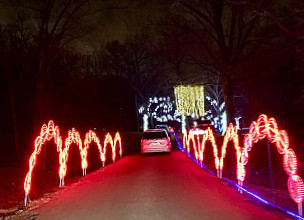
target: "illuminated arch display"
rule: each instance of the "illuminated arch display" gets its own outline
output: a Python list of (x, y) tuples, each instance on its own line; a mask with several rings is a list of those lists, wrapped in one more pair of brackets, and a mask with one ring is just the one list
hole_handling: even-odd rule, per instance
[(81, 158), (82, 156), (82, 150), (83, 152), (82, 144), (82, 140), (81, 140), (79, 132), (74, 128), (71, 128), (73, 129), (68, 131), (68, 136), (65, 141), (65, 146), (64, 150), (65, 160), (63, 162), (63, 166), (65, 167), (63, 177), (59, 185), (62, 186), (64, 185), (64, 176), (66, 176), (67, 168), (66, 164), (68, 160), (68, 154), (70, 146), (71, 145), (74, 143), (74, 144), (78, 145), (79, 150)]
[[(192, 146), (194, 151), (195, 157), (197, 160), (198, 158), (198, 154), (199, 156), (196, 145), (198, 143), (195, 140), (195, 136), (191, 133), (190, 132), (187, 136), (187, 134), (183, 136), (183, 145), (185, 149), (186, 147), (187, 152), (190, 153), (190, 146)], [(192, 143), (192, 145), (189, 144)]]
[(219, 170), (220, 164), (218, 154), (218, 149), (216, 144), (214, 135), (212, 130), (210, 129), (212, 128), (207, 128), (206, 132), (203, 137), (201, 146), (202, 148), (202, 149), (200, 153), (200, 160), (202, 164), (204, 157), (204, 153), (206, 142), (206, 141), (210, 141), (212, 145), (214, 158), (215, 158), (215, 166), (217, 170)]
[[(221, 157), (218, 156), (218, 149), (212, 129), (210, 127), (206, 129), (206, 132), (202, 135), (195, 135), (193, 133), (189, 132), (189, 134), (185, 133), (184, 134), (183, 138), (184, 148), (188, 148), (187, 149), (188, 154), (190, 151), (190, 146), (193, 146), (195, 154), (196, 159), (200, 159), (199, 160), (202, 165), (204, 158), (204, 153), (207, 140), (208, 141), (210, 141), (213, 149), (214, 160), (215, 168), (217, 169), (217, 173), (218, 177), (221, 177), (224, 164), (224, 159), (226, 155), (226, 153), (227, 145), (229, 141), (233, 141), (236, 152), (236, 157), (238, 161), (241, 155), (241, 150), (239, 146), (239, 144), (237, 132), (237, 128), (231, 124), (228, 126), (224, 139), (221, 151)], [(194, 142), (193, 145), (190, 145), (190, 139)], [(195, 136), (196, 136), (197, 141), (195, 141)], [(198, 148), (195, 146), (198, 145)]]
[[(302, 178), (297, 175), (297, 160), (295, 152), (289, 147), (289, 141), (287, 132), (283, 130), (279, 130), (276, 120), (273, 118), (269, 118), (263, 114), (258, 117), (258, 120), (252, 122), (249, 129), (249, 133), (244, 136), (244, 146), (242, 149), (239, 145), (239, 139), (236, 126), (230, 124), (226, 132), (221, 149), (221, 158), (218, 157), (218, 150), (212, 130), (208, 128), (205, 134), (200, 137), (197, 134), (197, 142), (200, 143), (200, 138), (202, 143), (198, 145), (198, 149), (196, 149), (196, 144), (190, 145), (188, 140), (191, 136), (192, 141), (196, 139), (190, 134), (184, 133), (183, 140), (183, 147), (186, 148), (188, 153), (190, 152), (190, 146), (194, 146), (194, 151), (198, 151), (200, 161), (202, 164), (204, 157), (204, 151), (207, 140), (211, 141), (215, 160), (215, 166), (217, 170), (217, 176), (221, 178), (224, 165), (224, 159), (226, 155), (227, 144), (229, 141), (233, 141), (237, 160), (236, 172), (239, 186), (242, 186), (246, 176), (246, 171), (245, 167), (249, 160), (249, 152), (252, 150), (253, 144), (267, 137), (267, 138), (271, 143), (275, 143), (278, 153), (283, 155), (283, 166), (286, 173), (289, 176), (287, 184), (289, 193), (294, 202), (296, 202), (299, 207), (302, 203), (304, 195), (304, 186)], [(298, 212), (302, 214), (302, 210)], [(197, 160), (197, 156), (195, 155)]]
[(222, 172), (224, 164), (224, 159), (226, 156), (226, 151), (228, 142), (231, 141), (234, 143), (234, 146), (236, 154), (237, 161), (241, 160), (240, 159), (241, 153), (241, 149), (239, 145), (239, 140), (237, 132), (237, 127), (230, 123), (226, 131), (226, 135), (225, 133), (224, 139), (221, 150), (221, 156), (219, 164), (220, 173), (220, 177), (222, 177)]
[(98, 137), (94, 131), (90, 130), (86, 133), (86, 137), (84, 143), (85, 146), (82, 152), (82, 162), (83, 176), (84, 174), (85, 176), (88, 165), (87, 159), (87, 155), (89, 147), (89, 146), (92, 141), (96, 143), (97, 146), (100, 153), (100, 160), (101, 160), (104, 167), (105, 162), (105, 154), (102, 148), (99, 137)]
[(120, 132), (116, 132), (114, 139), (114, 146), (115, 150), (118, 142), (119, 146), (119, 155), (121, 159), (123, 153), (122, 144), (121, 137), (119, 133)]
[(36, 163), (37, 154), (38, 155), (39, 155), (41, 151), (42, 147), (45, 143), (46, 141), (50, 141), (53, 137), (55, 143), (57, 146), (57, 151), (59, 154), (59, 160), (60, 166), (59, 170), (60, 186), (66, 173), (66, 165), (65, 167), (66, 156), (65, 152), (62, 148), (62, 139), (60, 135), (59, 128), (58, 126), (55, 126), (53, 121), (49, 121), (48, 125), (44, 124), (41, 129), (40, 135), (36, 138), (34, 150), (30, 157), (29, 162), (29, 170), (25, 178), (24, 184), (25, 196), (25, 205), (27, 201), (27, 197), (30, 191), (31, 185), (32, 172)]
[(287, 132), (283, 130), (279, 130), (276, 120), (273, 118), (269, 118), (263, 114), (259, 116), (257, 121), (252, 122), (249, 129), (249, 133), (245, 135), (244, 140), (244, 146), (242, 149), (240, 160), (238, 162), (238, 173), (237, 177), (240, 185), (242, 186), (246, 176), (245, 166), (248, 162), (249, 158), (249, 153), (252, 149), (253, 143), (257, 143), (258, 141), (267, 137), (267, 138), (271, 143), (275, 143), (278, 153), (283, 154), (283, 166), (285, 171), (288, 176), (288, 190), (291, 197), (298, 205), (302, 204), (304, 193), (304, 186), (303, 181), (301, 177), (297, 175), (297, 160), (295, 152), (289, 147), (289, 140)]
[(35, 166), (37, 157), (40, 153), (43, 146), (46, 142), (53, 139), (57, 147), (57, 151), (59, 155), (59, 177), (60, 181), (59, 186), (64, 186), (64, 178), (67, 172), (67, 165), (69, 149), (72, 144), (77, 144), (81, 158), (81, 167), (83, 171), (83, 175), (85, 175), (87, 167), (88, 167), (87, 154), (90, 143), (93, 141), (96, 143), (100, 153), (100, 159), (104, 165), (106, 161), (105, 153), (106, 154), (107, 145), (111, 146), (112, 157), (112, 161), (115, 162), (116, 158), (116, 150), (117, 144), (119, 147), (119, 153), (120, 159), (122, 156), (122, 143), (120, 134), (117, 131), (113, 140), (112, 136), (108, 133), (106, 134), (104, 142), (104, 146), (102, 147), (100, 140), (96, 133), (91, 130), (87, 132), (85, 137), (84, 146), (82, 140), (78, 131), (73, 128), (68, 132), (68, 136), (65, 140), (65, 148), (62, 147), (62, 138), (60, 135), (60, 131), (58, 126), (55, 126), (54, 122), (51, 119), (48, 124), (49, 125), (44, 124), (41, 129), (40, 135), (35, 139), (35, 143), (34, 150), (31, 155), (29, 159), (29, 170), (25, 178), (24, 185), (25, 194), (25, 198), (24, 203), (27, 204), (28, 196), (30, 192), (31, 187), (32, 175), (33, 170)]

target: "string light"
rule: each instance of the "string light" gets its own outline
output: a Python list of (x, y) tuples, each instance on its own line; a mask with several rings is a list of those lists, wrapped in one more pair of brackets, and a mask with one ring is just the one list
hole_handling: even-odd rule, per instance
[(203, 116), (204, 114), (204, 87), (202, 86), (183, 86), (182, 85), (174, 87), (174, 91), (176, 99), (176, 104), (177, 110), (180, 114), (185, 115), (191, 115), (193, 114), (199, 116)]
[(181, 116), (179, 112), (174, 108), (174, 101), (171, 101), (171, 99), (168, 95), (167, 97), (150, 97), (147, 104), (143, 106), (140, 106), (138, 110), (139, 114), (143, 117), (143, 129), (144, 131), (148, 129), (149, 127), (149, 118), (158, 122), (162, 122), (175, 121), (180, 122), (181, 120)]
[[(238, 189), (238, 191), (247, 193), (250, 196), (263, 203), (279, 210), (295, 218), (304, 220), (304, 218), (300, 215), (302, 215), (302, 206), (299, 206), (299, 214), (296, 214), (283, 208), (264, 199), (258, 195), (251, 192), (243, 187), (242, 182), (241, 184), (239, 180), (237, 185), (234, 181), (224, 177), (222, 179), (228, 182), (232, 185)], [(177, 143), (177, 147), (183, 152), (187, 154), (188, 157), (192, 160), (198, 165), (202, 168), (204, 169), (212, 175), (215, 176), (216, 174), (214, 173), (205, 166), (205, 165), (200, 163), (199, 161), (194, 158), (193, 158), (191, 154), (186, 152), (184, 148), (184, 142), (183, 144), (181, 143), (180, 142), (174, 131), (173, 130), (173, 134)], [(298, 188), (296, 185), (294, 188)], [(297, 179), (295, 182), (297, 183)]]
[(104, 142), (104, 147), (101, 146), (100, 141), (95, 132), (90, 130), (86, 133), (86, 137), (84, 143), (84, 148), (82, 145), (82, 141), (79, 132), (73, 128), (68, 132), (68, 136), (65, 140), (65, 149), (62, 148), (62, 138), (60, 135), (59, 127), (54, 125), (54, 123), (51, 119), (48, 124), (49, 125), (44, 124), (41, 129), (40, 134), (35, 140), (34, 145), (34, 150), (31, 155), (29, 159), (29, 170), (25, 178), (24, 183), (25, 197), (24, 201), (25, 207), (27, 204), (28, 196), (30, 192), (32, 179), (32, 173), (35, 166), (37, 157), (40, 153), (43, 145), (48, 141), (53, 139), (57, 147), (57, 151), (59, 154), (59, 175), (60, 181), (59, 185), (60, 187), (64, 186), (64, 178), (67, 172), (67, 166), (68, 154), (70, 145), (74, 143), (78, 145), (79, 151), (82, 159), (81, 166), (83, 170), (83, 175), (86, 175), (86, 170), (88, 166), (87, 158), (87, 154), (90, 143), (93, 141), (97, 144), (100, 154), (100, 159), (105, 165), (106, 159), (106, 148), (109, 143), (112, 150), (112, 161), (115, 162), (116, 158), (116, 148), (119, 144), (119, 154), (122, 158), (122, 143), (120, 134), (117, 131), (113, 140), (111, 135), (108, 133), (106, 134)]
[[(222, 178), (222, 172), (224, 164), (224, 158), (226, 157), (226, 153), (227, 145), (229, 141), (233, 141), (236, 152), (236, 157), (238, 162), (241, 156), (241, 150), (239, 146), (238, 136), (237, 131), (237, 127), (230, 123), (230, 124), (226, 132), (221, 150), (221, 156), (219, 159), (218, 153), (218, 149), (215, 141), (215, 137), (211, 128), (209, 127), (207, 128), (205, 133), (202, 135), (197, 135), (197, 140), (198, 144), (200, 141), (200, 137), (202, 138), (201, 143), (199, 149), (196, 149), (196, 143), (194, 143), (193, 144), (194, 151), (199, 153), (200, 162), (202, 163), (204, 158), (204, 153), (205, 149), (206, 141), (210, 141), (212, 145), (213, 149), (213, 153), (215, 160), (215, 166), (217, 170), (218, 176), (218, 177)], [(185, 133), (183, 134), (184, 136), (184, 143), (187, 148), (187, 151), (189, 154), (190, 150), (190, 141), (187, 139), (191, 138), (194, 142), (195, 139), (192, 132), (189, 132), (189, 134)]]
[(220, 179), (222, 176), (222, 172), (224, 164), (224, 158), (226, 157), (226, 153), (227, 145), (229, 141), (233, 141), (236, 152), (236, 157), (238, 162), (239, 161), (241, 154), (241, 150), (239, 144), (238, 136), (237, 131), (237, 127), (230, 123), (226, 131), (226, 132), (221, 150), (220, 167)]
[(109, 133), (107, 133), (104, 141), (104, 149), (103, 151), (105, 155), (106, 153), (106, 149), (108, 148), (106, 148), (108, 144), (110, 144), (112, 151), (112, 161), (115, 162), (116, 152), (115, 153), (115, 148), (112, 137)]
[(203, 136), (201, 147), (202, 147), (202, 151), (200, 153), (200, 159), (202, 164), (204, 158), (203, 156), (205, 148), (206, 142), (206, 141), (210, 141), (212, 145), (213, 149), (213, 152), (215, 160), (215, 166), (217, 170), (219, 170), (220, 164), (218, 154), (218, 149), (216, 144), (215, 139), (213, 132), (209, 126)]
[(85, 146), (83, 150), (81, 156), (82, 154), (82, 163), (83, 175), (86, 175), (86, 171), (88, 166), (87, 157), (87, 155), (90, 143), (93, 141), (95, 142), (98, 148), (100, 155), (100, 159), (102, 162), (103, 167), (104, 165), (105, 159), (105, 155), (102, 149), (102, 148), (99, 137), (98, 137), (94, 131), (90, 130), (86, 133), (84, 144)]
[[(288, 137), (287, 132), (283, 130), (279, 130), (276, 120), (273, 118), (268, 119), (267, 115), (261, 114), (258, 118), (257, 122), (252, 122), (249, 130), (249, 134), (245, 136), (244, 141), (244, 147), (242, 150), (242, 159), (238, 162), (244, 166), (247, 164), (249, 155), (248, 154), (252, 147), (252, 142), (256, 143), (260, 140), (266, 138), (272, 143), (275, 143), (278, 152), (283, 155), (283, 166), (286, 173), (289, 176), (288, 181), (288, 189), (291, 197), (298, 205), (299, 213), (302, 213), (302, 204), (304, 193), (304, 187), (302, 179), (297, 174), (297, 160), (296, 155), (293, 150), (289, 148), (289, 141)], [(242, 182), (244, 181), (245, 177), (238, 179)]]
[[(252, 122), (249, 129), (249, 133), (244, 136), (244, 146), (242, 149), (239, 145), (239, 141), (237, 131), (237, 127), (230, 124), (226, 132), (221, 149), (221, 156), (219, 160), (219, 167), (217, 161), (217, 151), (214, 150), (215, 164), (216, 170), (217, 168), (218, 177), (222, 178), (222, 172), (224, 165), (224, 160), (226, 153), (227, 144), (229, 141), (233, 141), (237, 160), (236, 172), (239, 186), (242, 186), (246, 176), (246, 171), (245, 167), (249, 160), (249, 153), (252, 149), (253, 144), (267, 137), (270, 142), (275, 144), (278, 152), (283, 155), (283, 166), (286, 173), (289, 176), (288, 181), (288, 190), (292, 199), (298, 204), (298, 210), (300, 215), (302, 215), (302, 203), (304, 195), (304, 189), (303, 180), (297, 174), (297, 160), (295, 152), (289, 148), (289, 141), (287, 132), (283, 130), (279, 130), (276, 120), (273, 118), (268, 119), (266, 115), (263, 114), (258, 117), (258, 120)], [(213, 133), (208, 128), (206, 133), (202, 137), (202, 142), (198, 150), (195, 143), (191, 145), (189, 140), (191, 133), (184, 133), (183, 143), (187, 148), (187, 152), (190, 153), (190, 145), (193, 146), (195, 152), (198, 151), (200, 156), (199, 158), (202, 164), (204, 157), (203, 155), (205, 147), (205, 140), (211, 140), (213, 149), (217, 148), (215, 142)], [(195, 138), (191, 139), (195, 141)]]
[(68, 131), (68, 136), (65, 141), (65, 146), (64, 151), (65, 159), (63, 164), (65, 168), (64, 171), (65, 171), (62, 177), (62, 179), (60, 183), (60, 186), (63, 186), (64, 184), (64, 178), (66, 174), (67, 170), (67, 168), (66, 164), (68, 160), (68, 154), (70, 145), (73, 143), (77, 144), (79, 149), (80, 155), (82, 158), (82, 151), (83, 153), (82, 145), (82, 141), (80, 137), (79, 133), (75, 128), (71, 128), (73, 129)]
[(36, 159), (39, 154), (40, 154), (42, 147), (45, 143), (46, 141), (50, 141), (54, 137), (54, 141), (57, 146), (57, 152), (59, 152), (59, 160), (60, 166), (59, 171), (60, 185), (66, 172), (66, 166), (64, 166), (64, 163), (66, 159), (66, 156), (62, 148), (62, 139), (60, 136), (59, 127), (54, 125), (54, 124), (53, 120), (49, 121), (48, 125), (44, 124), (41, 129), (40, 135), (35, 139), (35, 145), (34, 150), (30, 157), (29, 162), (29, 170), (25, 178), (24, 184), (25, 196), (24, 203), (27, 204), (28, 195), (31, 187), (32, 173), (36, 163)]
[[(214, 125), (214, 129), (215, 128), (220, 131), (224, 134), (227, 128), (227, 123), (225, 113), (225, 103), (222, 99), (218, 97), (215, 99), (210, 96), (207, 93), (205, 97), (209, 104), (211, 105), (208, 105), (209, 109), (209, 110), (204, 112), (204, 118), (212, 121)], [(238, 122), (237, 119), (236, 122)]]

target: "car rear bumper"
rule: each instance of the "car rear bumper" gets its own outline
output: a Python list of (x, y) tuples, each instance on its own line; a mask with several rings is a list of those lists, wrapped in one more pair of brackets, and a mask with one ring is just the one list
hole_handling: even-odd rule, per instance
[(141, 149), (141, 153), (149, 153), (164, 152), (171, 152), (171, 147), (163, 146), (150, 146), (148, 147), (142, 147)]

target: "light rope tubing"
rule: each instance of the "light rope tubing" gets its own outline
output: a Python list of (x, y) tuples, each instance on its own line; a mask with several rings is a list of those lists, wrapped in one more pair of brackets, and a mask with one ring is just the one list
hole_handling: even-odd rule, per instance
[(81, 162), (82, 172), (85, 176), (88, 165), (87, 156), (89, 145), (93, 140), (97, 145), (98, 149), (100, 153), (100, 159), (104, 167), (106, 160), (106, 150), (108, 145), (110, 144), (112, 152), (112, 161), (115, 162), (116, 156), (116, 147), (119, 143), (119, 156), (122, 157), (122, 147), (121, 138), (119, 132), (116, 132), (114, 139), (114, 141), (112, 137), (109, 133), (106, 134), (103, 147), (101, 145), (99, 138), (94, 131), (90, 130), (85, 134), (84, 148), (81, 140), (79, 132), (74, 128), (68, 132), (68, 136), (65, 141), (65, 146), (66, 147), (62, 148), (62, 138), (60, 135), (59, 127), (54, 125), (54, 123), (51, 119), (48, 124), (49, 125), (44, 124), (41, 129), (40, 135), (36, 138), (35, 143), (35, 147), (29, 159), (29, 170), (25, 178), (24, 184), (25, 196), (24, 203), (26, 207), (29, 194), (31, 187), (32, 173), (36, 163), (36, 157), (40, 154), (42, 147), (45, 143), (53, 138), (55, 143), (57, 146), (57, 151), (59, 154), (59, 180), (60, 178), (59, 187), (64, 186), (64, 178), (67, 172), (67, 168), (68, 154), (70, 145), (74, 143), (78, 146), (81, 158)]
[[(289, 141), (287, 132), (283, 130), (279, 130), (276, 120), (273, 118), (268, 118), (264, 113), (258, 117), (258, 120), (252, 122), (249, 129), (249, 133), (244, 136), (244, 146), (242, 149), (239, 145), (239, 140), (237, 132), (237, 127), (231, 123), (227, 129), (221, 149), (221, 157), (218, 156), (218, 150), (213, 132), (209, 127), (204, 135), (203, 134), (201, 139), (199, 135), (195, 135), (190, 132), (183, 135), (183, 147), (186, 148), (188, 153), (190, 152), (190, 146), (193, 147), (195, 157), (202, 165), (204, 158), (204, 153), (206, 141), (210, 141), (213, 148), (213, 153), (215, 160), (215, 167), (217, 171), (217, 176), (221, 178), (224, 165), (224, 159), (226, 155), (227, 144), (229, 141), (233, 141), (236, 152), (237, 164), (236, 172), (239, 185), (242, 187), (246, 176), (246, 171), (245, 166), (248, 162), (249, 158), (249, 152), (251, 151), (253, 143), (255, 143), (267, 137), (270, 142), (275, 143), (278, 152), (283, 155), (283, 163), (284, 169), (288, 176), (289, 176), (287, 185), (290, 196), (298, 205), (298, 211), (301, 216), (302, 214), (302, 203), (304, 195), (304, 186), (302, 178), (297, 175), (297, 159), (294, 151), (289, 146)], [(191, 141), (192, 145), (190, 145)]]

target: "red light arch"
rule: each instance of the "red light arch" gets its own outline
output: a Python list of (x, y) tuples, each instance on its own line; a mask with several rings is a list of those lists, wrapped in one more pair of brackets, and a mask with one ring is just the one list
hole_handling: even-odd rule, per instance
[(88, 166), (87, 155), (87, 151), (91, 142), (93, 141), (97, 144), (100, 154), (100, 159), (104, 165), (106, 158), (105, 159), (106, 148), (109, 143), (112, 149), (112, 159), (114, 163), (116, 159), (116, 145), (119, 144), (119, 156), (122, 157), (122, 143), (120, 134), (117, 131), (115, 135), (114, 142), (112, 137), (108, 132), (104, 141), (104, 147), (101, 146), (100, 140), (97, 136), (96, 133), (91, 130), (87, 132), (84, 143), (84, 148), (82, 144), (83, 143), (79, 133), (76, 129), (72, 128), (73, 129), (68, 132), (68, 136), (65, 140), (65, 148), (62, 147), (62, 138), (60, 135), (60, 131), (58, 126), (55, 126), (54, 122), (51, 119), (48, 124), (49, 125), (44, 124), (41, 129), (40, 134), (35, 140), (34, 146), (34, 150), (31, 155), (29, 159), (29, 169), (24, 181), (25, 198), (24, 203), (27, 204), (28, 196), (30, 192), (32, 179), (32, 173), (36, 163), (37, 156), (39, 155), (44, 144), (52, 139), (53, 139), (57, 147), (57, 151), (59, 155), (59, 180), (60, 178), (59, 187), (64, 186), (64, 178), (67, 172), (67, 164), (69, 148), (72, 143), (77, 144), (81, 157), (81, 166), (83, 170), (83, 175), (86, 175), (86, 170)]
[[(273, 118), (268, 118), (264, 113), (258, 117), (258, 120), (252, 122), (249, 128), (249, 133), (244, 136), (244, 145), (241, 149), (239, 145), (239, 139), (236, 126), (235, 127), (231, 123), (227, 129), (221, 149), (221, 156), (219, 160), (217, 149), (213, 132), (209, 127), (202, 137), (202, 141), (198, 148), (200, 162), (203, 163), (205, 145), (207, 140), (211, 141), (213, 148), (213, 152), (215, 160), (215, 165), (218, 177), (222, 177), (222, 172), (224, 165), (224, 159), (226, 155), (227, 144), (229, 141), (233, 141), (236, 154), (237, 162), (236, 170), (238, 183), (241, 187), (246, 177), (246, 165), (249, 160), (249, 152), (252, 150), (253, 144), (267, 137), (267, 138), (271, 143), (275, 143), (278, 153), (283, 155), (283, 166), (285, 171), (288, 176), (288, 190), (292, 199), (298, 204), (302, 203), (304, 195), (304, 186), (302, 178), (297, 175), (297, 164), (298, 164), (295, 152), (289, 147), (289, 140), (287, 132), (283, 130), (279, 130), (276, 120)], [(190, 134), (184, 133), (183, 140), (183, 147), (186, 148), (188, 153), (190, 152), (189, 138), (195, 142), (194, 134), (188, 133)], [(196, 144), (194, 142), (193, 146), (196, 153), (197, 151)], [(199, 136), (196, 137), (199, 143)]]
[(289, 192), (291, 197), (296, 203), (301, 204), (303, 200), (304, 192), (304, 186), (303, 181), (300, 176), (297, 175), (297, 160), (295, 152), (289, 148), (289, 140), (287, 132), (283, 130), (279, 130), (276, 120), (273, 118), (269, 118), (264, 114), (259, 116), (257, 121), (252, 122), (249, 129), (249, 133), (245, 135), (244, 142), (244, 146), (242, 149), (242, 151), (240, 159), (237, 166), (241, 168), (236, 172), (238, 173), (237, 177), (240, 185), (243, 185), (246, 175), (245, 167), (248, 162), (249, 158), (249, 152), (251, 151), (253, 143), (256, 143), (260, 140), (267, 138), (271, 143), (275, 143), (278, 153), (283, 155), (283, 166), (286, 173), (289, 177), (287, 183)]
[(218, 149), (215, 140), (215, 138), (212, 129), (208, 127), (205, 134), (203, 136), (201, 145), (200, 156), (200, 162), (202, 163), (204, 159), (204, 153), (207, 140), (208, 141), (210, 141), (212, 145), (214, 158), (215, 160), (215, 166), (217, 170), (219, 170), (220, 162), (219, 164)]
[(83, 149), (82, 144), (82, 140), (81, 140), (79, 132), (74, 128), (71, 128), (73, 129), (68, 131), (68, 136), (65, 141), (65, 146), (64, 150), (65, 154), (65, 159), (63, 164), (65, 168), (65, 172), (64, 173), (61, 181), (60, 186), (63, 186), (64, 184), (64, 177), (66, 176), (67, 170), (67, 165), (66, 165), (68, 160), (69, 154), (68, 156), (69, 149), (71, 145), (73, 143), (77, 145), (79, 150), (80, 156), (81, 157), (82, 157), (82, 153)]
[(100, 153), (100, 159), (102, 162), (103, 167), (105, 163), (105, 155), (102, 148), (99, 137), (98, 137), (94, 131), (90, 130), (86, 133), (86, 137), (84, 143), (85, 146), (82, 152), (82, 165), (83, 173), (85, 176), (88, 165), (87, 156), (89, 146), (92, 141), (96, 143), (99, 151)]

